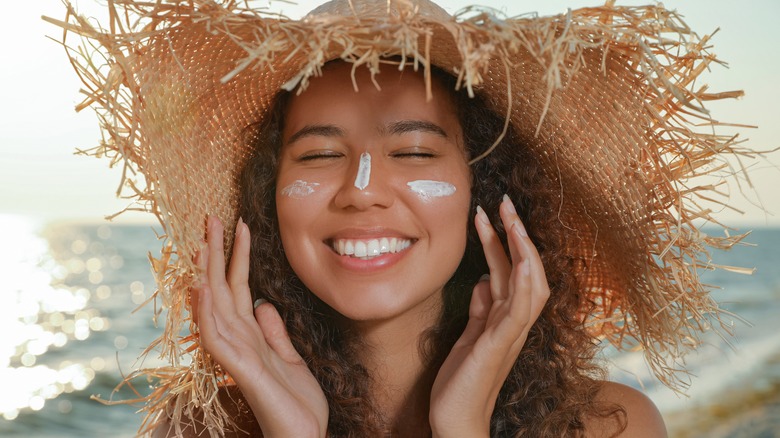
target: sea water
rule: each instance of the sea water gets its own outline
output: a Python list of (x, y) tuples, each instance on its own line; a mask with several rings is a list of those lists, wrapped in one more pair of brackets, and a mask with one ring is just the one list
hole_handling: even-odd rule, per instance
[[(666, 419), (672, 437), (742, 437), (759, 438), (780, 437), (780, 228), (756, 228), (741, 243), (728, 251), (712, 251), (712, 264), (756, 269), (751, 276), (724, 270), (701, 271), (701, 282), (715, 286), (712, 295), (722, 310), (719, 321), (710, 318), (714, 329), (701, 336), (699, 347), (685, 356), (685, 365), (688, 375), (681, 374), (681, 391), (674, 391), (654, 379), (640, 352), (612, 352), (611, 378), (643, 390), (657, 405)], [(705, 230), (715, 235), (719, 231)]]
[[(124, 375), (137, 368), (155, 365), (154, 359), (140, 364), (136, 359), (144, 348), (163, 331), (153, 323), (154, 302), (141, 307), (155, 289), (147, 254), (159, 254), (158, 230), (148, 225), (80, 224), (37, 224), (23, 218), (0, 216), (0, 238), (4, 244), (0, 264), (0, 437), (37, 437), (134, 436), (141, 421), (137, 406), (105, 406), (89, 398), (93, 395), (120, 400), (136, 396), (126, 388), (111, 394)], [(780, 334), (780, 228), (756, 229), (746, 240), (759, 246), (740, 246), (729, 252), (714, 253), (714, 263), (757, 268), (753, 276), (720, 271), (702, 273), (704, 281), (720, 288), (713, 293), (724, 309), (740, 317), (723, 316), (729, 326), (732, 321), (736, 337), (721, 337), (714, 333), (705, 335), (703, 348), (687, 357), (687, 368), (691, 374), (687, 396), (681, 396), (655, 381), (639, 353), (610, 353), (612, 379), (643, 388), (666, 416), (689, 410), (737, 391), (744, 393), (759, 392), (780, 382)], [(148, 390), (148, 383), (142, 380), (134, 385), (141, 394)]]
[[(0, 402), (0, 436), (37, 437), (134, 436), (142, 419), (136, 412), (140, 406), (105, 406), (89, 398), (94, 394), (106, 399), (129, 399), (136, 396), (126, 388), (112, 395), (114, 389), (130, 371), (153, 363), (141, 363), (136, 360), (141, 351), (162, 332), (153, 322), (153, 304), (141, 307), (155, 289), (147, 255), (159, 253), (160, 244), (151, 226), (135, 226), (63, 224), (45, 225), (14, 217), (0, 216), (0, 238), (4, 248), (0, 257)], [(135, 384), (141, 393), (148, 390), (148, 383), (142, 381)]]

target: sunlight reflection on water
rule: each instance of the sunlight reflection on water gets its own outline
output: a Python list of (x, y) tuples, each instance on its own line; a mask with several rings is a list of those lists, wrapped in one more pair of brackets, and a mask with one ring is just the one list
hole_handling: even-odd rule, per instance
[[(112, 228), (107, 225), (97, 226), (91, 236), (84, 233), (85, 227), (43, 228), (25, 218), (0, 215), (0, 237), (8, 250), (0, 253), (0, 277), (4, 282), (4, 290), (0, 296), (0, 387), (4, 389), (0, 402), (0, 419), (15, 420), (23, 413), (41, 411), (48, 402), (62, 395), (83, 391), (91, 385), (98, 374), (106, 372), (118, 376), (103, 384), (114, 386), (121, 380), (111, 355), (130, 347), (137, 349), (145, 344), (141, 338), (136, 344), (127, 331), (113, 330), (113, 315), (118, 315), (121, 327), (131, 327), (129, 333), (145, 335), (146, 319), (141, 323), (125, 320), (133, 308), (116, 299), (110, 300), (117, 290), (133, 305), (145, 302), (150, 288), (137, 279), (123, 283), (116, 278), (126, 261), (108, 240), (112, 238)], [(55, 403), (58, 412), (66, 415), (74, 408), (71, 399), (64, 398)], [(99, 333), (107, 339), (88, 344), (84, 342)], [(89, 394), (78, 397), (86, 400)]]
[[(64, 287), (61, 283), (70, 273), (79, 273), (84, 266), (92, 272), (99, 273), (100, 261), (92, 258), (85, 262), (77, 257), (71, 258), (65, 266), (58, 264), (50, 255), (47, 242), (37, 235), (35, 225), (18, 218), (3, 216), (0, 220), (0, 239), (13, 251), (0, 252), (0, 264), (8, 290), (0, 296), (0, 329), (4, 335), (0, 339), (0, 387), (5, 388), (0, 403), (0, 415), (6, 419), (15, 419), (22, 409), (41, 410), (46, 401), (63, 393), (86, 388), (95, 376), (93, 366), (63, 361), (55, 365), (37, 364), (38, 358), (54, 347), (60, 348), (75, 340), (86, 340), (92, 332), (107, 330), (110, 323), (95, 309), (84, 310), (90, 298), (90, 290)], [(87, 244), (81, 240), (73, 241), (74, 254), (83, 253)]]

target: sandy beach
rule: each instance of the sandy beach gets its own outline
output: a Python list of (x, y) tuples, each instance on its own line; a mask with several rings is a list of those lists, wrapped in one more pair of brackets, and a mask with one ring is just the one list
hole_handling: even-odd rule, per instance
[(665, 419), (670, 437), (675, 438), (763, 438), (780, 437), (780, 355), (775, 355), (758, 374), (741, 386), (745, 390), (740, 390), (735, 386), (730, 389), (722, 391), (718, 396), (712, 398), (708, 404), (700, 404), (688, 410), (665, 414)]
[(720, 400), (713, 405), (675, 414), (666, 418), (670, 438), (759, 438), (780, 437), (780, 387), (776, 386), (767, 394), (759, 394), (748, 400), (742, 397)]

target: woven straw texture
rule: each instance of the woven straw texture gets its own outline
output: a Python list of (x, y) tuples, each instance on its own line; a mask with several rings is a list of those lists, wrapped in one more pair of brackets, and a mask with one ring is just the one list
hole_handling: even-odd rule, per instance
[[(641, 346), (659, 379), (675, 387), (685, 351), (696, 344), (700, 332), (719, 322), (717, 306), (698, 277), (699, 268), (712, 268), (706, 248), (729, 248), (743, 236), (712, 237), (699, 232), (697, 225), (707, 221), (717, 224), (708, 207), (728, 202), (721, 188), (697, 183), (699, 175), (714, 174), (735, 181), (742, 168), (732, 169), (726, 157), (750, 158), (756, 155), (735, 139), (715, 134), (716, 124), (703, 107), (704, 101), (741, 96), (740, 92), (713, 94), (694, 85), (698, 76), (718, 60), (707, 51), (708, 39), (696, 37), (674, 13), (657, 6), (623, 8), (612, 5), (576, 10), (562, 16), (502, 18), (478, 10), (453, 18), (433, 3), (404, 0), (371, 2), (343, 1), (323, 5), (301, 21), (267, 16), (237, 1), (198, 0), (155, 2), (108, 0), (109, 21), (101, 27), (78, 15), (70, 5), (65, 21), (50, 20), (65, 29), (64, 40), (73, 65), (84, 82), (85, 101), (78, 108), (94, 107), (103, 127), (104, 141), (90, 152), (124, 166), (123, 190), (137, 202), (132, 206), (155, 214), (165, 231), (161, 256), (151, 260), (158, 284), (155, 298), (167, 312), (164, 335), (146, 350), (159, 352), (172, 366), (138, 371), (160, 379), (153, 393), (145, 399), (146, 427), (153, 427), (167, 403), (175, 399), (174, 418), (196, 407), (203, 409), (207, 424), (221, 426), (230, 421), (213, 396), (226, 379), (198, 346), (195, 336), (181, 338), (182, 328), (191, 323), (187, 295), (196, 271), (191, 260), (203, 237), (206, 215), (217, 214), (229, 229), (237, 222), (237, 175), (250, 151), (240, 135), (245, 127), (261, 119), (278, 89), (301, 90), (327, 60), (340, 58), (377, 70), (383, 57), (400, 55), (419, 67), (434, 64), (454, 74), (468, 91), (485, 95), (498, 114), (504, 114), (546, 169), (546, 176), (560, 188), (557, 199), (539, 200), (560, 204), (560, 221), (573, 233), (568, 253), (577, 261), (579, 282), (584, 293), (582, 316), (590, 333), (621, 347)], [(193, 354), (191, 366), (179, 365), (184, 354)], [(76, 35), (80, 45), (69, 46)]]

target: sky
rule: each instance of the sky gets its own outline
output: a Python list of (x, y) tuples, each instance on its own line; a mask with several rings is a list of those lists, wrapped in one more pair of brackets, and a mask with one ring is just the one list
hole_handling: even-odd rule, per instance
[[(115, 198), (122, 168), (108, 169), (108, 160), (74, 155), (76, 148), (87, 149), (98, 144), (100, 136), (95, 115), (90, 109), (77, 114), (73, 108), (80, 100), (80, 84), (60, 44), (61, 30), (41, 19), (42, 14), (62, 19), (65, 10), (61, 0), (12, 1), (3, 5), (4, 23), (0, 28), (2, 55), (0, 70), (0, 214), (20, 215), (42, 221), (66, 219), (97, 222), (127, 206), (129, 201)], [(738, 129), (740, 138), (749, 138), (753, 149), (768, 150), (780, 147), (780, 123), (777, 105), (780, 100), (780, 84), (775, 80), (780, 70), (780, 27), (776, 25), (776, 17), (780, 16), (780, 0), (753, 0), (739, 4), (731, 0), (668, 0), (664, 5), (681, 13), (690, 27), (702, 36), (720, 29), (711, 42), (719, 58), (729, 63), (729, 68), (715, 66), (699, 84), (707, 83), (711, 90), (725, 91), (743, 88), (745, 98), (708, 104), (714, 119), (741, 124), (758, 125), (757, 129)], [(733, 186), (733, 206), (746, 214), (724, 211), (719, 218), (738, 227), (780, 226), (780, 152), (771, 159), (776, 165), (758, 159), (750, 171), (755, 192), (748, 191), (746, 201)], [(438, 2), (451, 13), (468, 4), (478, 3), (500, 9), (510, 16), (536, 11), (541, 15), (561, 13), (567, 9), (602, 4), (600, 0), (497, 0), (451, 0)], [(320, 2), (301, 1), (297, 6), (275, 1), (271, 7), (293, 17), (299, 16)], [(73, 2), (82, 14), (90, 16), (101, 15), (103, 0), (79, 0)], [(120, 222), (149, 221), (150, 214), (127, 213), (114, 220)], [(619, 5), (645, 4), (652, 1), (618, 0)]]

